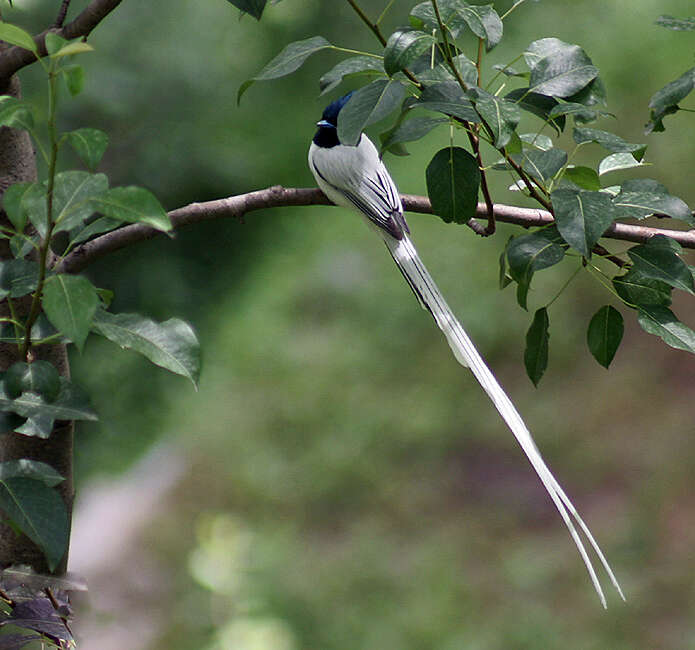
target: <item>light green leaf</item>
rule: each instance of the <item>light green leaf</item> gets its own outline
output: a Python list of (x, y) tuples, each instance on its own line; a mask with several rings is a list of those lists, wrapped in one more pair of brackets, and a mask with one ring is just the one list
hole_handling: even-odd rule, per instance
[(188, 378), (197, 387), (200, 370), (200, 349), (198, 340), (191, 326), (178, 319), (172, 319), (159, 323), (137, 314), (113, 314), (103, 311), (98, 311), (94, 319), (93, 326), (94, 331), (124, 348), (133, 350), (143, 355), (156, 365)]
[(637, 161), (631, 153), (615, 153), (609, 155), (601, 160), (599, 164), (598, 171), (599, 176), (603, 175), (610, 172), (645, 166), (645, 163), (641, 161)]
[(3, 207), (7, 215), (17, 232), (20, 233), (24, 230), (27, 220), (27, 216), (26, 212), (22, 207), (22, 201), (25, 194), (33, 184), (27, 182), (23, 183), (16, 183), (7, 188), (3, 196)]
[(369, 74), (376, 75), (385, 73), (382, 59), (361, 55), (358, 56), (351, 57), (340, 62), (320, 78), (319, 85), (321, 91), (321, 95), (328, 93), (340, 84), (345, 78), (360, 74)]
[(87, 278), (80, 276), (61, 274), (49, 277), (44, 286), (42, 305), (47, 317), (52, 324), (81, 350), (89, 333), (94, 315), (99, 304), (99, 299), (95, 288)]
[(68, 43), (54, 53), (50, 55), (50, 58), (54, 59), (72, 55), (95, 51), (94, 48), (86, 42), (79, 40)]
[(46, 463), (25, 458), (21, 459), (7, 461), (0, 463), (0, 481), (16, 477), (23, 477), (41, 481), (49, 487), (53, 487), (66, 479), (55, 470), (55, 469)]
[(161, 231), (168, 231), (173, 228), (167, 214), (155, 196), (145, 188), (134, 186), (112, 188), (95, 198), (91, 199), (91, 206), (94, 211), (108, 217), (131, 223), (143, 223)]
[(524, 356), (524, 361), (527, 374), (536, 387), (547, 368), (548, 359), (549, 327), (549, 320), (546, 307), (542, 307), (536, 311), (531, 325), (528, 330), (526, 336), (526, 346)]
[(51, 55), (58, 51), (61, 48), (69, 42), (66, 39), (59, 35), (53, 32), (48, 31), (45, 36), (45, 44), (47, 53)]
[(239, 103), (246, 90), (256, 81), (276, 79), (293, 73), (313, 54), (322, 50), (334, 48), (324, 37), (317, 36), (305, 40), (293, 42), (288, 45), (260, 71), (257, 75), (243, 83), (240, 87), (237, 94), (237, 103)]
[(466, 22), (473, 33), (480, 38), (486, 40), (486, 48), (488, 52), (498, 44), (502, 37), (503, 31), (503, 24), (498, 14), (494, 9), (492, 4), (486, 5), (471, 5), (462, 1), (458, 5), (457, 13)]
[(597, 172), (591, 168), (583, 166), (576, 166), (572, 167), (567, 167), (561, 178), (570, 182), (582, 189), (594, 191), (598, 191), (601, 187)]
[(624, 327), (622, 315), (613, 306), (605, 305), (596, 312), (590, 321), (587, 332), (587, 343), (591, 353), (599, 364), (606, 368), (608, 368), (613, 359), (623, 337)]
[(8, 95), (0, 96), (0, 126), (31, 130), (34, 125), (34, 120), (32, 107), (22, 101)]
[(679, 321), (675, 314), (666, 307), (654, 305), (640, 307), (638, 315), (638, 323), (646, 332), (658, 336), (671, 347), (695, 353), (695, 332), (691, 328)]
[(43, 439), (48, 439), (53, 431), (55, 420), (52, 416), (36, 415), (27, 419), (21, 426), (14, 428), (14, 432), (30, 437), (35, 437)]
[(476, 159), (465, 149), (458, 147), (444, 147), (433, 157), (426, 170), (426, 179), (428, 195), (432, 205), (432, 211), (446, 222), (465, 223), (471, 218), (475, 216), (481, 175)]
[(85, 75), (84, 68), (80, 65), (74, 64), (61, 67), (60, 72), (64, 77), (68, 90), (72, 96), (75, 96), (83, 90), (84, 86)]
[(36, 45), (31, 35), (26, 31), (15, 25), (3, 22), (0, 22), (0, 40), (10, 44), (15, 45), (30, 51), (36, 54), (38, 50)]
[(558, 230), (565, 241), (587, 258), (591, 256), (591, 250), (614, 220), (614, 213), (613, 206), (610, 196), (602, 192), (567, 189), (559, 189), (550, 194)]
[(341, 143), (347, 145), (355, 145), (358, 141), (364, 128), (383, 119), (391, 113), (400, 105), (405, 93), (405, 89), (401, 83), (392, 79), (387, 80), (381, 79), (373, 82), (357, 90), (341, 110), (338, 121), (338, 138)]
[(56, 491), (48, 486), (41, 480), (17, 476), (0, 481), (0, 506), (15, 525), (41, 549), (45, 556), (51, 572), (56, 568), (66, 551), (69, 537), (69, 520), (65, 505)]
[(94, 170), (99, 163), (108, 145), (108, 135), (103, 131), (93, 128), (82, 128), (69, 132), (67, 136), (68, 141), (77, 154), (89, 169)]
[(98, 198), (105, 193), (108, 188), (108, 178), (103, 174), (92, 174), (82, 171), (68, 171), (57, 174), (55, 178), (53, 206), (53, 219), (56, 225), (55, 232), (68, 231), (82, 224), (82, 222), (94, 213), (93, 200)]
[(620, 137), (612, 133), (598, 129), (577, 127), (573, 132), (573, 138), (577, 144), (592, 142), (596, 143), (613, 153), (631, 153), (636, 160), (641, 160), (647, 147), (646, 145), (629, 143)]

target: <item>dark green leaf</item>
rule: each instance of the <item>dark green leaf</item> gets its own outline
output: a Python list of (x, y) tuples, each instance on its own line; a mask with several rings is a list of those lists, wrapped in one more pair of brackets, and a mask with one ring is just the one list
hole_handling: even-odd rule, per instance
[(553, 143), (551, 138), (545, 135), (538, 133), (529, 133), (525, 134), (520, 134), (519, 138), (524, 143), (533, 148), (544, 151), (547, 151), (553, 148)]
[(504, 98), (518, 105), (521, 109), (534, 115), (549, 123), (556, 131), (559, 135), (564, 130), (566, 119), (564, 115), (560, 115), (556, 117), (551, 117), (552, 110), (560, 104), (554, 98), (539, 94), (530, 92), (528, 88), (521, 88), (510, 91)]
[(695, 226), (695, 220), (689, 207), (680, 198), (664, 193), (658, 193), (650, 191), (621, 191), (613, 200), (617, 216), (621, 218), (635, 218), (640, 219), (653, 214), (665, 214), (673, 218), (682, 220)]
[(507, 248), (509, 244), (514, 238), (510, 236), (504, 249), (500, 255), (499, 260), (499, 289), (502, 290), (508, 286), (513, 280), (507, 271)]
[(57, 398), (61, 388), (60, 377), (56, 368), (50, 362), (38, 360), (30, 364), (25, 362), (17, 362), (10, 367), (5, 374), (4, 380), (6, 393), (13, 399), (25, 392), (34, 392), (40, 395), (48, 402), (52, 402)]
[(555, 118), (561, 115), (568, 115), (574, 118), (576, 124), (583, 124), (595, 121), (601, 116), (608, 115), (603, 111), (589, 107), (583, 104), (572, 102), (565, 102), (554, 107), (550, 112), (550, 117)]
[(54, 570), (66, 552), (69, 535), (69, 520), (65, 505), (56, 491), (52, 488), (47, 487), (43, 481), (25, 477), (13, 477), (0, 481), (0, 506), (16, 526), (40, 548), (46, 557), (50, 569)]
[(169, 319), (161, 324), (137, 314), (113, 314), (103, 311), (98, 311), (94, 319), (93, 328), (95, 332), (116, 343), (123, 348), (131, 349), (143, 355), (155, 364), (187, 378), (197, 385), (200, 369), (200, 349), (198, 340), (190, 325), (178, 319)]
[(9, 219), (19, 234), (23, 231), (27, 221), (27, 216), (26, 212), (22, 207), (22, 201), (25, 194), (33, 184), (31, 183), (16, 183), (7, 188), (3, 196), (3, 207)]
[(30, 437), (35, 437), (48, 440), (53, 430), (55, 422), (55, 418), (48, 416), (36, 415), (27, 419), (21, 426), (14, 428), (14, 432)]
[(108, 135), (104, 132), (98, 129), (92, 128), (81, 128), (68, 133), (67, 135), (68, 141), (80, 158), (91, 171), (97, 167), (108, 145)]
[(35, 290), (37, 285), (39, 273), (39, 267), (37, 263), (32, 261), (21, 259), (16, 259), (3, 262), (0, 262), (0, 297), (6, 297), (19, 298)]
[(42, 482), (49, 487), (53, 487), (66, 479), (48, 464), (38, 461), (24, 458), (22, 459), (7, 461), (0, 463), (0, 481), (10, 478), (17, 477), (31, 478)]
[(537, 386), (547, 367), (548, 360), (549, 326), (549, 320), (546, 307), (542, 307), (536, 311), (531, 325), (528, 330), (526, 336), (526, 346), (524, 356), (524, 361), (527, 374), (535, 386)]
[(424, 87), (418, 102), (413, 106), (439, 112), (471, 122), (479, 122), (480, 119), (472, 104), (465, 96), (458, 83), (454, 81), (444, 81)]
[(403, 99), (405, 92), (403, 85), (399, 81), (382, 79), (373, 82), (357, 90), (341, 110), (338, 122), (338, 140), (345, 145), (356, 145), (364, 128), (385, 118), (397, 108)]
[(77, 228), (71, 232), (71, 239), (68, 248), (71, 248), (77, 244), (90, 239), (97, 235), (113, 230), (122, 224), (122, 221), (106, 217), (100, 217), (88, 223), (84, 228)]
[(691, 31), (695, 30), (695, 18), (693, 17), (679, 19), (669, 15), (661, 15), (654, 23), (658, 25), (674, 31)]
[(573, 138), (577, 144), (581, 144), (589, 142), (594, 142), (613, 153), (631, 153), (636, 160), (641, 160), (646, 149), (646, 145), (629, 143), (620, 137), (609, 132), (597, 129), (576, 127), (573, 131)]
[(0, 126), (31, 130), (34, 125), (34, 120), (31, 106), (11, 96), (4, 95), (0, 97)]
[(504, 74), (505, 76), (512, 77), (529, 78), (530, 73), (526, 71), (520, 71), (510, 65), (496, 64), (492, 65), (493, 69), (497, 70)]
[(612, 283), (620, 298), (633, 308), (641, 305), (654, 305), (669, 306), (671, 302), (672, 287), (667, 283), (644, 276), (638, 269), (632, 267), (623, 275), (614, 277)]
[(53, 219), (56, 225), (55, 232), (71, 230), (79, 225), (94, 213), (93, 201), (103, 195), (108, 188), (108, 180), (105, 174), (92, 174), (82, 171), (68, 171), (57, 174), (55, 178), (53, 205)]
[(607, 101), (607, 95), (604, 83), (603, 82), (600, 77), (596, 77), (584, 88), (575, 94), (565, 98), (569, 102), (577, 103), (589, 106), (594, 106), (598, 104), (605, 106)]
[(546, 151), (540, 150), (527, 150), (520, 154), (514, 154), (511, 156), (514, 161), (521, 165), (522, 169), (533, 178), (542, 184), (552, 179), (567, 161), (567, 153), (560, 149), (554, 148)]
[(83, 90), (84, 86), (85, 75), (84, 68), (78, 64), (72, 64), (62, 67), (60, 70), (64, 77), (68, 90), (72, 96), (75, 96)]
[(27, 218), (41, 236), (44, 237), (47, 231), (48, 224), (47, 213), (47, 191), (45, 183), (33, 183), (26, 190), (21, 201), (21, 208), (26, 214)]
[(155, 196), (145, 188), (134, 186), (112, 188), (90, 201), (92, 210), (108, 217), (131, 223), (143, 223), (161, 231), (168, 231), (173, 228), (167, 214)]
[(667, 84), (652, 96), (649, 103), (650, 113), (650, 120), (647, 125), (646, 132), (657, 131), (664, 131), (663, 120), (665, 116), (676, 112), (679, 108), (678, 104), (692, 91), (695, 84), (695, 68), (690, 68), (677, 79)]
[(415, 29), (400, 29), (391, 34), (385, 47), (383, 65), (386, 72), (390, 76), (410, 66), (413, 61), (426, 51), (432, 48), (436, 41), (432, 35)]
[(555, 226), (550, 226), (525, 235), (513, 238), (507, 245), (507, 257), (509, 264), (510, 275), (518, 284), (517, 299), (521, 307), (526, 309), (527, 295), (534, 272), (553, 266), (563, 259), (567, 246)]
[(95, 288), (87, 278), (80, 276), (62, 274), (50, 277), (44, 287), (42, 305), (47, 317), (52, 324), (81, 350), (89, 333), (94, 315), (99, 304), (99, 299)]
[(0, 394), (0, 409), (13, 411), (26, 418), (51, 418), (55, 420), (96, 420), (97, 417), (90, 405), (88, 396), (80, 388), (61, 377), (61, 390), (56, 399), (49, 403), (41, 396), (32, 392), (24, 393), (19, 397), (13, 400), (4, 391), (4, 381), (2, 385), (3, 390)]
[(417, 140), (423, 137), (433, 129), (443, 123), (447, 123), (448, 119), (442, 118), (414, 117), (400, 124), (395, 128), (387, 132), (386, 136), (383, 140), (382, 147), (385, 151), (393, 145)]
[[(454, 39), (465, 29), (466, 23), (459, 14), (459, 8), (460, 0), (440, 0), (438, 4), (441, 18), (443, 23)], [(412, 24), (421, 29), (426, 29), (430, 32), (434, 30), (439, 32), (439, 26), (437, 18), (433, 8), (431, 0), (427, 0), (412, 8), (410, 15)]]
[(656, 235), (643, 244), (630, 248), (627, 252), (634, 265), (635, 269), (645, 277), (664, 282), (675, 288), (695, 294), (695, 288), (692, 275), (687, 265), (678, 255), (681, 249), (678, 243), (671, 239), (662, 235)]
[(469, 152), (459, 147), (447, 147), (442, 149), (433, 157), (426, 170), (427, 191), (432, 205), (433, 212), (446, 222), (466, 223), (468, 219), (475, 216), (480, 182), (480, 171), (476, 160)]
[(564, 42), (556, 38), (550, 37), (540, 39), (533, 42), (526, 49), (523, 54), (525, 62), (531, 70), (543, 59), (547, 57), (556, 57), (560, 58), (567, 53), (571, 52), (574, 46)]
[(695, 353), (695, 332), (691, 328), (679, 321), (675, 314), (669, 309), (662, 306), (652, 305), (640, 307), (638, 315), (638, 323), (647, 332), (658, 336), (671, 347)]
[(582, 166), (578, 166), (574, 167), (567, 167), (561, 179), (569, 181), (580, 188), (593, 191), (597, 191), (601, 188), (598, 174), (594, 169)]
[(612, 202), (610, 196), (601, 192), (566, 189), (559, 189), (551, 193), (551, 199), (557, 227), (564, 240), (585, 257), (590, 257), (592, 248), (614, 220), (614, 214)]
[(5, 42), (11, 45), (15, 45), (35, 53), (37, 52), (37, 47), (32, 37), (29, 33), (17, 26), (9, 23), (0, 22), (0, 40)]
[(384, 69), (382, 60), (374, 57), (360, 55), (343, 60), (320, 78), (319, 83), (321, 95), (328, 93), (340, 84), (344, 78), (361, 73), (376, 74), (384, 74)]
[(239, 103), (244, 93), (255, 81), (276, 79), (293, 73), (314, 53), (334, 47), (326, 39), (320, 36), (316, 36), (305, 40), (293, 42), (288, 45), (260, 71), (257, 75), (243, 83), (240, 87), (237, 94), (237, 103)]
[(648, 178), (637, 178), (635, 179), (628, 179), (622, 182), (620, 186), (621, 192), (643, 192), (661, 194), (668, 194), (668, 188), (658, 181)]
[(245, 13), (249, 14), (258, 20), (260, 20), (264, 9), (267, 3), (267, 0), (227, 0), (232, 4)]
[(496, 148), (501, 149), (507, 145), (521, 118), (521, 112), (515, 103), (497, 97), (479, 88), (472, 88), (468, 94), (478, 113), (492, 131), (493, 143)]
[(562, 44), (562, 46), (553, 49), (534, 64), (531, 70), (529, 85), (532, 92), (557, 97), (570, 97), (584, 88), (598, 75), (598, 69), (592, 64), (591, 60), (579, 46), (575, 45)]
[(613, 359), (623, 337), (624, 327), (622, 315), (613, 306), (605, 305), (598, 310), (589, 323), (587, 334), (587, 342), (591, 353), (599, 364), (606, 368), (608, 368)]
[(502, 37), (503, 31), (503, 24), (499, 16), (494, 9), (492, 5), (471, 5), (462, 1), (459, 3), (458, 14), (466, 22), (473, 33), (480, 38), (486, 40), (486, 48), (488, 52), (498, 44)]

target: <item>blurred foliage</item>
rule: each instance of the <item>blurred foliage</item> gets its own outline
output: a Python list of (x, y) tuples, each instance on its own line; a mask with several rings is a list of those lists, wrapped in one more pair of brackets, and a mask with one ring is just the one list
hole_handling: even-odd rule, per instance
[[(544, 383), (537, 392), (524, 376), (522, 350), (529, 316), (516, 306), (512, 291), (497, 292), (497, 259), (511, 228), (486, 241), (429, 216), (408, 217), (419, 249), (446, 296), (524, 415), (550, 465), (585, 516), (623, 583), (629, 602), (601, 611), (567, 534), (520, 451), (471, 378), (461, 371), (428, 316), (420, 309), (384, 251), (354, 215), (336, 209), (316, 207), (254, 213), (245, 220), (208, 223), (116, 253), (90, 270), (94, 283), (116, 289), (115, 310), (183, 317), (197, 325), (205, 356), (200, 392), (95, 339), (72, 361), (75, 378), (89, 388), (102, 422), (78, 429), (76, 450), (80, 483), (95, 473), (121, 470), (156, 439), (175, 436), (192, 461), (189, 476), (147, 536), (176, 578), (166, 600), (151, 607), (166, 612), (170, 624), (156, 648), (314, 649), (681, 648), (695, 645), (693, 569), (695, 448), (690, 442), (694, 392), (692, 360), (628, 325), (625, 342), (607, 374), (586, 353), (578, 355), (598, 288), (583, 284), (552, 322), (553, 357)], [(109, 132), (111, 143), (103, 164), (114, 184), (136, 183), (151, 188), (168, 208), (276, 184), (312, 185), (304, 155), (326, 98), (318, 99), (318, 78), (330, 65), (313, 60), (291, 78), (252, 86), (237, 109), (236, 90), (288, 42), (318, 34), (347, 47), (374, 48), (373, 36), (363, 29), (345, 2), (287, 0), (267, 8), (259, 24), (222, 0), (152, 0), (146, 3), (124, 3), (93, 33), (84, 97), (68, 105), (63, 127), (95, 126)], [(660, 179), (674, 193), (695, 204), (690, 174), (695, 121), (683, 113), (665, 134), (643, 136), (649, 97), (693, 61), (693, 35), (669, 32), (653, 24), (659, 14), (690, 15), (690, 1), (550, 2), (520, 7), (507, 24), (506, 49), (492, 51), (490, 63), (503, 63), (532, 40), (549, 35), (581, 44), (601, 70), (618, 123), (612, 127), (629, 141), (648, 142), (651, 167), (634, 174)], [(402, 192), (425, 193), (424, 166), (442, 142), (434, 139), (387, 163)], [(29, 28), (37, 11), (55, 11), (54, 3), (33, 1), (2, 11)], [(385, 20), (387, 30), (404, 23), (412, 2), (397, 1)], [(559, 288), (540, 277), (529, 299), (531, 310)], [(492, 193), (499, 201), (514, 202), (502, 177)], [(26, 96), (42, 92), (30, 70), (23, 77)], [(375, 17), (386, 2), (364, 0), (363, 6)], [(692, 325), (695, 315), (683, 304), (679, 314)]]

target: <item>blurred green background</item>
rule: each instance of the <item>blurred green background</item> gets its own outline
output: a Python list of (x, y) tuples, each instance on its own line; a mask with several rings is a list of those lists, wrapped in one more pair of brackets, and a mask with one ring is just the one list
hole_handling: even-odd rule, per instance
[[(602, 611), (566, 529), (514, 440), (471, 376), (459, 367), (428, 315), (422, 312), (382, 247), (354, 214), (326, 206), (251, 213), (242, 224), (232, 220), (205, 223), (110, 256), (89, 270), (96, 285), (115, 289), (114, 310), (188, 319), (198, 330), (205, 356), (200, 391), (101, 340), (90, 339), (82, 356), (73, 356), (73, 377), (90, 391), (101, 422), (78, 428), (76, 450), (80, 495), (75, 535), (91, 541), (73, 550), (72, 567), (86, 571), (92, 595), (79, 606), (85, 648), (279, 650), (577, 648), (695, 648), (695, 528), (694, 359), (643, 333), (626, 310), (626, 337), (609, 372), (598, 366), (585, 348), (585, 329), (593, 312), (613, 298), (594, 281), (581, 275), (552, 307), (550, 369), (536, 390), (524, 375), (523, 346), (531, 315), (518, 308), (512, 288), (497, 290), (498, 257), (513, 228), (503, 226), (488, 240), (424, 214), (408, 218), (422, 258), (528, 423), (549, 464), (600, 541), (629, 598), (625, 605), (609, 590), (609, 610)], [(334, 53), (314, 57), (297, 74), (276, 82), (254, 84), (237, 108), (236, 90), (287, 43), (319, 34), (340, 46), (377, 50), (375, 41), (343, 1), (287, 0), (269, 8), (259, 24), (223, 0), (125, 2), (92, 34), (85, 93), (63, 103), (62, 127), (94, 126), (108, 131), (112, 142), (102, 165), (114, 184), (139, 184), (154, 190), (168, 209), (278, 184), (313, 186), (304, 158), (326, 98), (318, 98), (318, 77), (342, 58)], [(537, 38), (552, 36), (583, 46), (601, 71), (616, 119), (599, 124), (633, 142), (647, 142), (650, 167), (631, 175), (655, 177), (695, 206), (692, 178), (694, 119), (685, 113), (667, 119), (666, 134), (643, 136), (649, 96), (693, 65), (695, 34), (670, 32), (653, 24), (659, 14), (691, 15), (693, 2), (653, 0), (527, 2), (506, 21), (504, 42), (488, 56), (489, 64), (507, 62)], [(386, 161), (402, 192), (425, 193), (424, 167), (447, 137), (443, 130), (411, 148), (412, 156)], [(35, 28), (50, 22), (57, 3), (17, 0), (4, 18)], [(558, 276), (536, 276), (529, 309), (544, 305), (574, 269), (567, 262)], [(383, 25), (386, 32), (406, 23), (412, 1), (396, 0)], [(26, 96), (43, 103), (41, 74), (31, 69), (22, 74)], [(495, 200), (514, 203), (505, 175), (492, 176)], [(78, 515), (96, 493), (96, 522), (86, 533)], [(680, 299), (674, 311), (695, 326), (693, 302)], [(166, 473), (159, 498), (144, 506), (158, 472)], [(376, 17), (387, 1), (362, 0), (367, 13)], [(143, 524), (135, 527), (128, 514), (143, 506)], [(108, 552), (98, 535), (115, 541), (119, 553)], [(90, 572), (80, 553), (93, 554)]]

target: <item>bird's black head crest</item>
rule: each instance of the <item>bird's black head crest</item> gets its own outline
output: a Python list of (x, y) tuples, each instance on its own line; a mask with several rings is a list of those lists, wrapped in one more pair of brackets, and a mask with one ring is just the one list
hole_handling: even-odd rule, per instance
[(341, 110), (352, 96), (353, 92), (351, 92), (334, 101), (325, 108), (323, 112), (321, 121), (317, 122), (318, 129), (314, 137), (313, 142), (318, 146), (326, 148), (330, 148), (340, 144), (337, 133), (338, 116)]
[(325, 108), (322, 115), (322, 121), (324, 121), (335, 127), (337, 127), (338, 114), (354, 93), (350, 92), (334, 101)]

